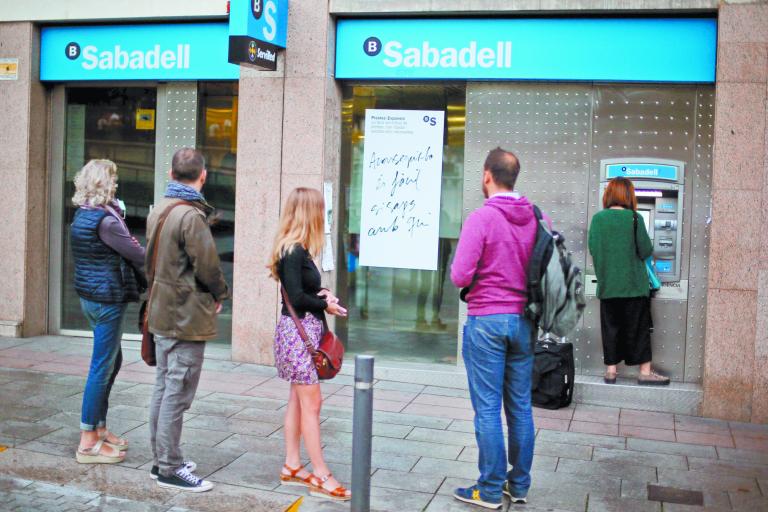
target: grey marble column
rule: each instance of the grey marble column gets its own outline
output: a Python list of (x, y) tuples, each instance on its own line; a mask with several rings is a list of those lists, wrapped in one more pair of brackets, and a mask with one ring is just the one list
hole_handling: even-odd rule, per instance
[[(322, 189), (324, 180), (333, 180), (337, 189), (340, 140), (340, 93), (332, 75), (334, 28), (326, 3), (313, 0), (293, 0), (290, 4), (287, 50), (280, 55), (277, 71), (267, 72), (241, 67), (239, 99), (233, 330), (232, 351), (234, 360), (269, 364), (273, 363), (272, 342), (279, 309), (277, 284), (270, 279), (266, 268), (282, 205), (293, 187), (306, 186)], [(325, 286), (332, 286), (336, 276), (324, 273)]]
[(0, 58), (18, 59), (18, 79), (0, 81), (0, 111), (2, 115), (0, 134), (0, 182), (2, 186), (2, 199), (0, 203), (0, 243), (4, 249), (0, 274), (0, 336), (30, 336), (44, 333), (46, 329), (48, 283), (47, 191), (46, 182), (47, 145), (46, 138), (48, 112), (46, 102), (46, 92), (39, 80), (39, 33), (31, 22), (0, 23)]

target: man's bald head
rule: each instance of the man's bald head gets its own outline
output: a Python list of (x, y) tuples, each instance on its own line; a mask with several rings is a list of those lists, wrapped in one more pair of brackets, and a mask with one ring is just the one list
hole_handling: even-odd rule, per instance
[(185, 147), (176, 151), (172, 158), (171, 173), (174, 180), (185, 183), (189, 183), (196, 182), (201, 176), (205, 167), (205, 160), (202, 153), (192, 148)]
[(484, 164), (484, 170), (491, 172), (494, 183), (500, 188), (509, 190), (513, 190), (520, 171), (520, 164), (518, 158), (511, 152), (498, 147), (489, 152)]

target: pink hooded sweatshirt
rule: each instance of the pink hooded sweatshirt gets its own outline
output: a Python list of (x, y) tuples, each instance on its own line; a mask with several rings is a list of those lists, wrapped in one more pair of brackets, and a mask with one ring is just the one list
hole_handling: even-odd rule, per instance
[(527, 283), (526, 272), (535, 241), (537, 226), (532, 204), (524, 197), (504, 194), (492, 197), (470, 215), (464, 223), (451, 270), (451, 280), (459, 288), (473, 286), (467, 297), (469, 315), (480, 316), (499, 314), (522, 314), (527, 301), (526, 293)]

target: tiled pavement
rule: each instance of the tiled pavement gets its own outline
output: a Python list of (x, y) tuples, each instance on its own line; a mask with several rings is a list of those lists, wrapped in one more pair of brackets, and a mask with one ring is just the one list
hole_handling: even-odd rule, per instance
[[(0, 444), (9, 448), (0, 453), (0, 510), (209, 511), (282, 511), (297, 498), (296, 488), (281, 489), (277, 479), (282, 453), (281, 424), (287, 386), (274, 377), (274, 369), (207, 358), (197, 398), (185, 421), (185, 455), (199, 463), (200, 472), (218, 484), (214, 491), (200, 495), (187, 495), (160, 489), (149, 478), (147, 409), (154, 372), (139, 361), (136, 350), (125, 350), (126, 362), (112, 393), (109, 426), (132, 442), (126, 461), (118, 466), (84, 466), (73, 462), (83, 381), (89, 358), (89, 341), (70, 338), (45, 337), (30, 340), (0, 339)], [(768, 511), (768, 426), (737, 423), (669, 414), (582, 405), (559, 411), (535, 410), (537, 437), (530, 505), (510, 509), (568, 511)], [(449, 512), (473, 509), (451, 499), (452, 488), (469, 483), (477, 473), (471, 410), (465, 389), (380, 381), (375, 386), (372, 493), (373, 510)], [(324, 385), (323, 438), (334, 473), (344, 482), (350, 482), (352, 391), (350, 377), (342, 376)], [(647, 501), (647, 484), (703, 491), (704, 508)], [(306, 498), (301, 512), (348, 510), (348, 506)]]

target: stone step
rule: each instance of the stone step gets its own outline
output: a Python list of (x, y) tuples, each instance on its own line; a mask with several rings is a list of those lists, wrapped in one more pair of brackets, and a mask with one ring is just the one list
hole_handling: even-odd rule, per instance
[[(619, 379), (615, 385), (604, 384), (602, 376), (576, 375), (575, 398), (576, 403), (690, 415), (699, 416), (703, 394), (702, 385), (694, 383), (671, 382), (669, 386), (638, 386), (635, 379)], [(466, 390), (468, 386), (464, 367), (448, 367), (444, 365), (432, 365), (399, 363), (397, 366), (383, 362), (374, 367), (375, 379), (382, 380)], [(354, 374), (354, 363), (351, 359), (341, 372), (350, 375)]]
[(576, 380), (574, 399), (578, 403), (614, 407), (680, 414), (696, 416), (700, 415), (701, 404), (703, 399), (703, 389), (701, 385), (692, 383), (671, 382), (669, 386), (639, 386), (634, 379), (618, 379), (616, 384), (605, 384), (602, 377), (578, 375)]

